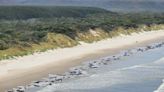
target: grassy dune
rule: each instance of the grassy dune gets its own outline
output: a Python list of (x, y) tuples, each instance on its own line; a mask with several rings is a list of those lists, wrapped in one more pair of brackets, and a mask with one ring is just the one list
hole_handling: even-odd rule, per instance
[(15, 56), (22, 56), (34, 53), (35, 52), (43, 52), (50, 49), (55, 49), (59, 48), (70, 47), (75, 46), (79, 44), (78, 42), (81, 41), (88, 42), (86, 43), (91, 43), (95, 41), (97, 41), (108, 38), (112, 38), (121, 35), (119, 34), (129, 35), (135, 32), (136, 33), (137, 31), (137, 33), (145, 31), (151, 31), (164, 29), (164, 25), (153, 25), (149, 27), (147, 26), (142, 25), (141, 27), (137, 28), (134, 29), (134, 28), (125, 29), (121, 27), (118, 28), (113, 31), (107, 32), (99, 28), (93, 30), (96, 34), (96, 35), (90, 32), (90, 31), (83, 33), (77, 33), (80, 35), (78, 35), (76, 40), (69, 37), (65, 35), (61, 34), (48, 33), (44, 38), (45, 42), (41, 42), (38, 44), (34, 43), (28, 44), (31, 46), (27, 47), (27, 46), (24, 47), (20, 45), (3, 50), (0, 51), (0, 59), (6, 59), (13, 58)]

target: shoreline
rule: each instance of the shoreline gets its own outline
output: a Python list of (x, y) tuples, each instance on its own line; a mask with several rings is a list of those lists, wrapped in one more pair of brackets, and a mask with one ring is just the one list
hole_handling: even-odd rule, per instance
[[(162, 41), (163, 42), (153, 43), (143, 47), (139, 47), (122, 51), (120, 53), (110, 56), (105, 57), (87, 62), (84, 62), (83, 64), (73, 67), (69, 70), (63, 74), (59, 75), (53, 74), (49, 74), (49, 76), (40, 80), (34, 81), (30, 84), (26, 86), (22, 87), (21, 86), (16, 88), (18, 90), (25, 90), (25, 92), (48, 92), (59, 91), (64, 92), (68, 90), (71, 92), (85, 91), (92, 92), (96, 91), (96, 89), (105, 91), (114, 91), (118, 90), (120, 92), (123, 90), (126, 91), (133, 89), (133, 86), (138, 87), (136, 88), (141, 87), (139, 92), (151, 92), (160, 87), (158, 90), (161, 90), (160, 84), (163, 79), (162, 75), (162, 68), (164, 57), (163, 59), (164, 53), (162, 52), (164, 49), (164, 42)], [(129, 87), (123, 85), (132, 85), (132, 87), (127, 88)], [(143, 75), (141, 75), (136, 71), (142, 72)], [(147, 76), (148, 80), (145, 80), (145, 76)], [(154, 74), (155, 70), (157, 74), (155, 76)], [(123, 86), (118, 86), (120, 83)], [(56, 79), (60, 78), (62, 81)], [(129, 84), (129, 81), (133, 81), (131, 82)], [(141, 82), (138, 84), (139, 80)], [(149, 81), (149, 77), (151, 77), (150, 79)], [(153, 84), (153, 86), (150, 85)], [(117, 88), (118, 87), (118, 89), (114, 89)], [(151, 56), (150, 58), (148, 57)], [(139, 76), (141, 77), (136, 77)], [(153, 79), (151, 78), (154, 77)], [(144, 85), (146, 86), (141, 86)]]
[(18, 58), (17, 60), (5, 60), (2, 62), (0, 62), (0, 77), (1, 75), (0, 82), (0, 91), (2, 91), (7, 90), (20, 85), (25, 85), (31, 83), (31, 81), (40, 79), (41, 78), (45, 77), (49, 74), (52, 73), (62, 73), (66, 71), (72, 67), (81, 64), (82, 62), (91, 60), (103, 57), (107, 55), (110, 55), (118, 53), (123, 50), (133, 48), (140, 46), (144, 46), (148, 44), (164, 40), (164, 30), (159, 30), (161, 31), (155, 31), (145, 32), (138, 34), (134, 33), (130, 36), (126, 36), (118, 37), (112, 39), (108, 39), (97, 42), (90, 44), (84, 44), (71, 48), (69, 48), (54, 50), (49, 51), (38, 54), (35, 54)]

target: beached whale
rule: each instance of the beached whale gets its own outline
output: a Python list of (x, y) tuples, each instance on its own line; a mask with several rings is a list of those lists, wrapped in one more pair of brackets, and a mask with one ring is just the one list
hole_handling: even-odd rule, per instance
[(87, 74), (86, 71), (85, 71), (81, 69), (76, 68), (74, 69), (70, 69), (70, 73), (69, 71), (70, 75), (78, 75), (78, 76)]
[(11, 89), (13, 90), (9, 90), (6, 92), (25, 92), (26, 88), (23, 86), (19, 86), (16, 88)]

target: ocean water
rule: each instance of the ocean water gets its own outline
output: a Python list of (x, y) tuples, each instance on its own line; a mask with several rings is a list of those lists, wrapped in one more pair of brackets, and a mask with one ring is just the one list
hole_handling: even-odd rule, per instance
[(66, 81), (62, 83), (54, 84), (53, 85), (38, 89), (36, 92), (164, 92), (164, 47), (163, 47), (151, 50), (141, 53), (142, 52), (133, 55), (129, 57), (124, 57), (119, 60), (112, 62), (109, 64), (96, 69), (91, 69), (87, 71), (89, 75), (82, 77), (73, 79)]

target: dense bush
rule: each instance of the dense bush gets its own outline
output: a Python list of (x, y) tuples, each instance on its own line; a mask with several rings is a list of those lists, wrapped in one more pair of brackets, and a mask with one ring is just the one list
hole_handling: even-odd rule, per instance
[(0, 6), (0, 19), (21, 19), (38, 18), (42, 18), (59, 17), (84, 17), (88, 15), (88, 14), (103, 13), (110, 12), (108, 11), (103, 9), (90, 7), (84, 7), (62, 6)]
[(9, 48), (8, 44), (4, 41), (0, 40), (0, 50), (4, 50), (8, 48)]

